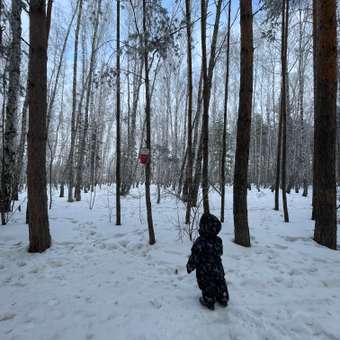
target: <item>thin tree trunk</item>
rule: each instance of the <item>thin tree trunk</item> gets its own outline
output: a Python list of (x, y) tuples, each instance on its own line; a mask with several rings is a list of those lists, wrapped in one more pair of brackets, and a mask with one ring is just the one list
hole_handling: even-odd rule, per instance
[[(200, 118), (202, 107), (202, 85), (203, 79), (202, 68), (201, 72), (199, 84), (197, 96), (197, 103), (195, 119), (194, 125), (195, 127), (194, 133), (193, 146), (198, 145), (196, 153), (195, 162), (195, 168), (194, 166), (195, 172), (193, 178), (192, 188), (192, 192), (189, 194), (191, 198), (191, 206), (194, 207), (197, 205), (197, 200), (199, 188), (201, 174), (202, 152), (202, 147), (201, 138), (202, 134), (199, 130), (200, 122)], [(195, 154), (194, 149), (193, 151), (193, 157)]]
[(187, 132), (187, 153), (186, 151), (187, 158), (186, 177), (187, 193), (188, 191), (187, 203), (185, 221), (186, 224), (190, 224), (191, 200), (190, 195), (192, 191), (192, 173), (193, 169), (192, 138), (192, 97), (193, 93), (192, 74), (192, 46), (191, 42), (192, 38), (191, 31), (192, 33), (191, 14), (191, 0), (185, 0), (186, 12), (186, 20), (187, 42), (187, 69), (188, 67), (187, 75), (187, 82), (188, 104)]
[(282, 189), (282, 199), (284, 215), (284, 220), (286, 223), (289, 222), (288, 208), (287, 204), (286, 187), (286, 168), (287, 132), (287, 92), (288, 88), (287, 79), (287, 52), (288, 32), (289, 4), (289, 0), (285, 0), (282, 4), (282, 55), (281, 53), (282, 61), (282, 72), (281, 105), (282, 127), (282, 175), (281, 179)]
[(68, 183), (68, 202), (73, 202), (73, 197), (74, 175), (74, 153), (76, 134), (76, 114), (77, 92), (77, 75), (78, 53), (79, 35), (81, 22), (83, 2), (83, 0), (79, 0), (79, 5), (77, 23), (75, 34), (74, 48), (73, 71), (72, 99), (72, 105), (71, 128), (71, 139), (69, 156), (68, 163), (67, 179)]
[(154, 230), (152, 214), (151, 197), (150, 192), (151, 170), (151, 160), (152, 156), (151, 149), (151, 108), (149, 88), (149, 75), (148, 54), (147, 37), (146, 16), (147, 18), (146, 0), (143, 0), (143, 16), (144, 52), (143, 50), (144, 58), (145, 80), (145, 107), (146, 129), (146, 146), (149, 152), (149, 158), (145, 166), (145, 194), (146, 200), (147, 216), (149, 236), (149, 244), (152, 245), (156, 242)]
[(312, 205), (312, 214), (311, 219), (316, 221), (316, 207), (317, 203), (316, 201), (317, 197), (316, 193), (317, 189), (317, 186), (315, 174), (316, 170), (315, 157), (316, 152), (315, 148), (316, 130), (315, 128), (316, 124), (316, 109), (317, 103), (316, 105), (317, 91), (317, 45), (316, 47), (318, 34), (317, 23), (318, 18), (317, 15), (317, 0), (313, 0), (313, 79), (314, 89), (313, 87), (314, 95), (314, 142), (313, 149), (314, 147), (313, 154), (313, 182)]
[(228, 102), (228, 95), (229, 75), (230, 53), (230, 41), (231, 19), (231, 0), (229, 0), (228, 13), (228, 17), (227, 40), (226, 63), (225, 86), (224, 106), (223, 123), (222, 148), (221, 166), (220, 173), (221, 179), (220, 177), (221, 195), (221, 209), (220, 214), (221, 222), (224, 222), (225, 198), (225, 170), (227, 142), (227, 124)]
[[(68, 26), (67, 30), (59, 58), (54, 86), (52, 90), (50, 100), (48, 104), (47, 115), (47, 133), (49, 130), (50, 123), (52, 119), (53, 110), (53, 107), (55, 100), (56, 95), (59, 82), (59, 79), (66, 49), (67, 45), (67, 43), (71, 30), (73, 22), (74, 19), (77, 11), (77, 6)], [(78, 7), (78, 2), (77, 5)]]
[(299, 146), (300, 158), (299, 156), (300, 164), (300, 170), (302, 173), (299, 183), (303, 185), (303, 196), (306, 197), (308, 193), (307, 172), (307, 167), (308, 165), (306, 161), (306, 142), (304, 124), (304, 69), (303, 60), (304, 50), (302, 49), (303, 37), (303, 27), (302, 10), (300, 7), (299, 12), (299, 61), (298, 65), (299, 83), (299, 102), (300, 124), (300, 133)]
[(209, 105), (210, 89), (211, 81), (208, 83), (207, 64), (206, 37), (206, 30), (207, 8), (207, 0), (201, 0), (201, 38), (202, 60), (203, 86), (203, 96), (202, 94), (203, 101), (202, 124), (202, 184), (203, 206), (205, 214), (209, 213), (209, 175), (208, 171), (209, 153)]
[(26, 139), (27, 131), (27, 122), (28, 100), (28, 94), (29, 90), (28, 83), (28, 78), (27, 81), (26, 92), (22, 110), (21, 127), (21, 131), (19, 144), (18, 149), (18, 154), (16, 162), (16, 166), (15, 185), (14, 190), (16, 191), (15, 194), (16, 198), (18, 196), (19, 188), (21, 181), (23, 171), (23, 167), (25, 148)]
[(120, 199), (121, 177), (121, 158), (120, 123), (120, 0), (117, 0), (116, 15), (117, 15), (116, 26), (116, 38), (117, 42), (116, 49), (116, 225), (121, 225), (121, 204)]
[(216, 6), (216, 15), (211, 46), (211, 50), (208, 71), (207, 68), (206, 43), (206, 28), (207, 6), (206, 0), (201, 0), (201, 32), (202, 54), (203, 85), (203, 101), (202, 124), (202, 189), (204, 213), (209, 213), (209, 176), (208, 172), (209, 152), (209, 108), (211, 89), (211, 85), (213, 77), (213, 69), (215, 64), (216, 48), (218, 30), (220, 19), (222, 0), (218, 0)]
[(101, 5), (102, 1), (98, 0), (97, 7), (96, 17), (94, 26), (94, 30), (92, 40), (92, 46), (90, 63), (89, 68), (89, 72), (87, 82), (87, 88), (85, 108), (83, 130), (79, 132), (81, 133), (78, 157), (77, 170), (76, 176), (75, 195), (76, 201), (81, 201), (81, 187), (83, 180), (82, 174), (83, 172), (84, 158), (86, 139), (88, 132), (88, 120), (90, 100), (92, 87), (92, 81), (95, 64), (96, 54), (97, 50), (97, 35), (99, 23), (99, 17), (101, 14)]
[[(4, 148), (2, 148), (1, 161), (2, 161), (1, 174), (0, 196), (0, 205), (1, 221), (2, 225), (6, 225), (6, 212), (5, 199), (4, 195), (3, 188), (5, 188), (4, 169), (4, 163), (5, 165), (4, 156)], [(2, 119), (1, 123), (2, 127), (2, 144), (4, 147), (5, 143), (4, 141), (5, 139), (5, 121), (6, 99), (6, 74), (7, 73), (3, 72), (2, 77), (2, 90), (3, 94), (2, 113)], [(6, 63), (5, 66), (6, 68)]]

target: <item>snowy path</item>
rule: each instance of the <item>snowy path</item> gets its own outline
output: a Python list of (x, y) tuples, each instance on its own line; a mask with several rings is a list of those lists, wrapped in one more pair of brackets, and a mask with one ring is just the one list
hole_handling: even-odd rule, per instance
[[(177, 209), (175, 199), (170, 196), (165, 197), (159, 206), (154, 205), (154, 218), (157, 242), (153, 247), (147, 246), (147, 228), (145, 220), (144, 199), (136, 198), (137, 192), (122, 201), (123, 225), (119, 227), (109, 222), (108, 189), (97, 192), (95, 210), (88, 210), (88, 196), (81, 202), (70, 204), (56, 197), (50, 216), (51, 231), (54, 240), (52, 248), (43, 254), (30, 254), (26, 253), (27, 241), (27, 227), (23, 224), (25, 212), (18, 213), (9, 225), (0, 229), (0, 339), (48, 340), (53, 339), (71, 340), (84, 339), (146, 340), (189, 339), (292, 340), (297, 339), (340, 339), (340, 252), (331, 251), (315, 244), (312, 240), (313, 224), (310, 220), (310, 199), (305, 199), (295, 194), (289, 195), (291, 224), (283, 224), (282, 214), (272, 210), (273, 196), (269, 191), (249, 193), (249, 212), (253, 248), (245, 249), (232, 243), (233, 233), (231, 203), (232, 191), (227, 189), (226, 220), (222, 230), (224, 245), (224, 261), (231, 298), (230, 305), (225, 309), (218, 307), (214, 313), (204, 309), (198, 303), (199, 291), (196, 286), (195, 275), (186, 275), (185, 266), (191, 245), (188, 240), (178, 241), (178, 215), (182, 218), (182, 206)], [(212, 195), (211, 207), (218, 209), (218, 195)], [(110, 195), (110, 206), (115, 198)]]

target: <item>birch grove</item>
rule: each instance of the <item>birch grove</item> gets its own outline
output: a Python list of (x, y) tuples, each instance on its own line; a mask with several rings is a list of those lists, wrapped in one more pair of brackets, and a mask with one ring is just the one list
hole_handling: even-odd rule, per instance
[[(210, 212), (209, 193), (216, 190), (221, 196), (219, 211), (223, 223), (225, 210), (233, 208), (235, 243), (250, 247), (251, 233), (247, 213), (247, 191), (269, 188), (274, 192), (273, 205), (275, 210), (283, 209), (283, 220), (288, 223), (291, 218), (287, 197), (292, 190), (306, 197), (313, 195), (313, 217), (316, 221), (315, 241), (332, 248), (336, 247), (336, 227), (337, 189), (340, 185), (340, 86), (336, 86), (340, 74), (339, 49), (339, 3), (335, 0), (320, 0), (269, 1), (231, 0), (205, 1), (71, 0), (65, 2), (34, 0), (26, 2), (4, 0), (0, 12), (1, 35), (0, 44), (1, 163), (0, 210), (3, 224), (7, 223), (13, 209), (13, 203), (28, 191), (28, 218), (32, 251), (44, 251), (50, 244), (47, 208), (53, 209), (52, 193), (60, 189), (60, 197), (64, 197), (64, 185), (67, 189), (66, 199), (69, 203), (83, 199), (82, 193), (90, 193), (89, 209), (95, 208), (95, 194), (98, 187), (107, 186), (115, 200), (114, 206), (115, 224), (125, 224), (121, 216), (132, 188), (145, 187), (145, 203), (150, 245), (156, 242), (157, 230), (153, 221), (154, 200), (160, 205), (165, 194), (175, 195), (185, 213), (184, 223), (191, 239), (198, 211)], [(232, 185), (234, 192), (232, 206), (225, 199), (225, 188)], [(322, 62), (328, 54), (331, 61)]]

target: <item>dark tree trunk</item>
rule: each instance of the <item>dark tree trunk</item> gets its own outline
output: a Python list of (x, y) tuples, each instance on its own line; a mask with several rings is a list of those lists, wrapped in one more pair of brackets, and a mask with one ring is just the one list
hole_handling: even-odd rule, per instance
[[(277, 145), (276, 167), (275, 186), (274, 184), (275, 192), (275, 201), (274, 210), (278, 211), (279, 209), (279, 200), (280, 180), (281, 161), (282, 143), (282, 113), (280, 109), (279, 120), (278, 130)], [(281, 96), (280, 103), (280, 108), (282, 105), (282, 98)]]
[(282, 199), (284, 215), (284, 221), (289, 223), (289, 220), (286, 191), (286, 162), (287, 140), (287, 92), (288, 88), (287, 79), (287, 54), (288, 32), (289, 5), (289, 0), (284, 0), (282, 3), (282, 50), (281, 54), (282, 70), (282, 77), (281, 100), (282, 129), (282, 175), (281, 179), (282, 187)]
[(251, 118), (252, 103), (253, 81), (253, 26), (252, 0), (240, 0), (240, 16), (241, 38), (241, 55), (239, 108), (237, 126), (237, 141), (235, 159), (233, 202), (235, 237), (235, 243), (248, 247), (250, 246), (250, 239), (248, 223), (247, 200), (248, 170)]
[(47, 35), (48, 21), (46, 15), (45, 0), (30, 0), (30, 25), (29, 29), (30, 35), (29, 64), (29, 120), (28, 143), (28, 162), (27, 173), (28, 195), (29, 223), (29, 252), (42, 252), (51, 246), (51, 238), (49, 230), (49, 225), (47, 205), (46, 180), (46, 149), (47, 133), (46, 129), (47, 101), (47, 51), (48, 33)]
[(146, 8), (146, 0), (143, 0), (143, 22), (144, 44), (144, 57), (145, 79), (145, 107), (146, 129), (146, 146), (149, 152), (149, 158), (145, 167), (145, 190), (146, 200), (147, 216), (149, 236), (149, 244), (152, 245), (156, 242), (153, 224), (152, 211), (150, 190), (151, 174), (151, 160), (152, 156), (151, 149), (151, 116), (150, 93), (148, 56), (148, 50), (146, 34), (147, 33), (146, 20), (147, 15)]
[[(194, 167), (195, 171), (193, 177), (192, 187), (192, 191), (190, 194), (191, 202), (191, 206), (194, 207), (197, 205), (197, 201), (201, 172), (202, 153), (201, 142), (201, 134), (199, 131), (199, 126), (200, 118), (202, 107), (202, 82), (203, 80), (202, 69), (201, 72), (198, 90), (197, 97), (197, 105), (196, 110), (194, 128), (193, 149), (193, 158), (195, 155), (195, 148), (196, 150), (195, 165)], [(198, 147), (195, 146), (198, 144)]]
[(64, 198), (64, 190), (65, 186), (64, 181), (63, 179), (60, 185), (60, 191), (59, 196), (60, 198)]
[(203, 162), (202, 167), (202, 183), (203, 203), (204, 213), (209, 213), (209, 182), (208, 173), (209, 151), (208, 147), (209, 141), (209, 88), (207, 70), (207, 64), (206, 41), (206, 28), (207, 8), (207, 4), (206, 0), (201, 0), (201, 34), (202, 56), (203, 83), (203, 103), (202, 126), (202, 158)]
[(188, 67), (187, 75), (188, 79), (187, 80), (188, 109), (187, 128), (187, 150), (186, 154), (187, 156), (186, 179), (187, 191), (188, 195), (187, 200), (185, 223), (188, 224), (190, 223), (191, 201), (192, 183), (193, 158), (192, 147), (192, 94), (193, 90), (192, 77), (192, 46), (191, 41), (192, 37), (191, 32), (192, 32), (191, 21), (191, 0), (185, 0), (186, 12), (186, 20), (187, 42), (187, 69)]
[(117, 0), (116, 15), (117, 15), (116, 24), (116, 41), (117, 39), (116, 46), (116, 225), (121, 225), (121, 204), (120, 199), (121, 177), (121, 158), (120, 123), (120, 0)]
[(203, 87), (202, 97), (203, 99), (202, 126), (202, 188), (204, 212), (209, 214), (209, 174), (208, 172), (209, 168), (208, 164), (209, 160), (209, 108), (211, 92), (211, 87), (213, 76), (213, 72), (216, 61), (215, 59), (216, 53), (217, 38), (220, 20), (222, 0), (218, 0), (216, 4), (216, 13), (211, 46), (209, 64), (207, 70), (206, 41), (206, 28), (207, 6), (207, 0), (201, 2), (201, 31), (202, 53), (202, 65)]
[[(314, 127), (316, 126), (316, 109), (317, 87), (317, 69), (316, 64), (317, 66), (317, 46), (316, 48), (318, 31), (317, 28), (317, 0), (313, 0), (313, 78), (314, 90), (313, 88), (314, 94)], [(315, 144), (314, 142), (313, 148), (314, 148), (313, 153), (313, 181), (312, 204), (312, 214), (311, 218), (312, 220), (316, 220), (316, 188), (315, 167)], [(316, 132), (315, 127), (314, 129), (314, 140), (315, 142), (315, 134)]]
[(316, 0), (316, 9), (317, 13), (314, 17), (317, 21), (317, 33), (315, 49), (317, 54), (316, 65), (315, 133), (314, 148), (314, 180), (316, 187), (316, 220), (314, 234), (314, 240), (319, 243), (332, 249), (336, 249), (337, 245), (336, 196), (335, 151), (336, 141), (336, 105), (337, 83), (337, 63), (336, 0)]

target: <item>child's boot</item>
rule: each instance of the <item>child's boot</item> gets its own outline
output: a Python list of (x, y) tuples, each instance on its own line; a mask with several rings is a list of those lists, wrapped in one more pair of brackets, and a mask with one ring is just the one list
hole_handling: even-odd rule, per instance
[(225, 280), (222, 285), (219, 287), (218, 292), (217, 300), (219, 304), (223, 307), (227, 307), (229, 299), (229, 295), (227, 286), (225, 282)]
[(228, 302), (227, 298), (223, 297), (224, 298), (221, 298), (217, 300), (219, 304), (223, 307), (227, 307), (228, 303)]
[(199, 300), (201, 304), (211, 310), (214, 310), (215, 309), (214, 304), (214, 302), (211, 302), (204, 298), (205, 297), (199, 297), (201, 298)]

